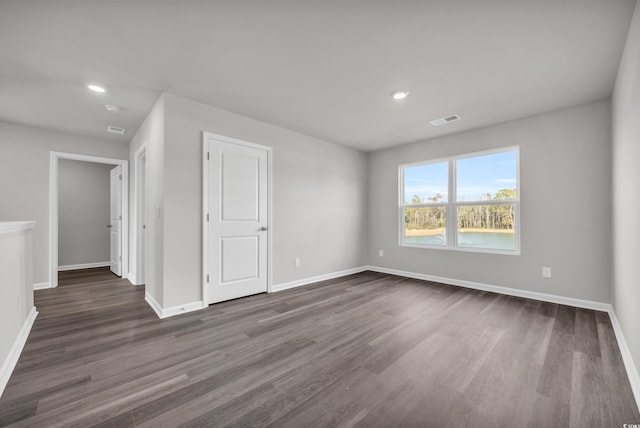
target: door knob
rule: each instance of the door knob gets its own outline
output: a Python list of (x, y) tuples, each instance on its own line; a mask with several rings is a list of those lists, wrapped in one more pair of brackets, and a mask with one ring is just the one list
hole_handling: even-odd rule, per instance
[(108, 225), (105, 227), (110, 228), (112, 227), (112, 225)]
[(267, 231), (268, 229), (269, 228), (264, 226), (260, 228), (260, 231)]

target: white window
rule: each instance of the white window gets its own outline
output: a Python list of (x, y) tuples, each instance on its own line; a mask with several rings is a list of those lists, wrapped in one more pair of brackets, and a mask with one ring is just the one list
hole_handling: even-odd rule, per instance
[(399, 166), (400, 184), (399, 218), (400, 228), (400, 245), (507, 254), (520, 254), (519, 221), (519, 151), (516, 146), (497, 150), (469, 154), (448, 158), (403, 165)]

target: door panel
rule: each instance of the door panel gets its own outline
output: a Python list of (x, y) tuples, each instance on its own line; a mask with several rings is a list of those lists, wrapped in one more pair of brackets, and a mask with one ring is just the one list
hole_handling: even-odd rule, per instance
[(121, 233), (122, 215), (122, 166), (117, 166), (111, 170), (110, 175), (110, 268), (113, 273), (119, 276), (122, 275), (121, 269), (122, 257)]
[(244, 220), (251, 221), (258, 221), (259, 215), (258, 211), (259, 205), (259, 159), (252, 155), (243, 155), (235, 153), (227, 153), (221, 152), (221, 176), (222, 184), (221, 188), (222, 198), (222, 221), (240, 221)]
[(207, 240), (209, 251), (205, 266), (209, 281), (206, 285), (208, 304), (267, 291), (268, 231), (268, 148), (208, 138), (204, 144), (209, 155), (206, 171), (208, 205), (206, 209), (209, 216)]
[(221, 284), (241, 280), (258, 279), (259, 273), (259, 242), (260, 236), (231, 237), (221, 238)]

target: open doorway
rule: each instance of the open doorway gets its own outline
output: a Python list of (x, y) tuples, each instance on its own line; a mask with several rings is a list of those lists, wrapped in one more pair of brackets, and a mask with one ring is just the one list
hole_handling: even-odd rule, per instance
[(114, 165), (65, 159), (60, 159), (58, 163), (58, 271), (70, 271), (111, 266), (111, 231), (110, 216), (111, 212), (110, 201), (110, 175)]
[[(102, 226), (109, 238), (109, 249), (108, 266), (117, 276), (127, 276), (129, 270), (128, 259), (128, 161), (123, 160), (67, 153), (51, 152), (50, 157), (50, 281), (51, 287), (58, 287), (58, 271), (60, 266), (74, 268), (92, 267), (85, 264), (60, 265), (59, 238), (60, 178), (60, 163), (69, 160), (109, 165), (109, 199), (108, 222)], [(106, 265), (108, 261), (104, 260), (95, 263)]]

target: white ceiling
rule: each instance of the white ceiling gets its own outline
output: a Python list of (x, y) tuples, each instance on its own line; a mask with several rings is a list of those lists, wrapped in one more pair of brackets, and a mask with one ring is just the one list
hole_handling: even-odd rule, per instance
[[(635, 0), (444, 0), (440, 1), (296, 0), (161, 1), (157, 0), (63, 1), (1, 0), (0, 5), (0, 119), (128, 142), (163, 90), (316, 137), (366, 151), (370, 151), (610, 97)], [(430, 126), (429, 121), (456, 112), (463, 120), (440, 127)], [(108, 94), (98, 95), (85, 89), (88, 82), (99, 82), (108, 88)], [(391, 100), (391, 91), (407, 88), (411, 95), (401, 103)], [(123, 137), (105, 133), (107, 124), (127, 128)], [(117, 116), (106, 111), (103, 104), (115, 104), (124, 108)]]

